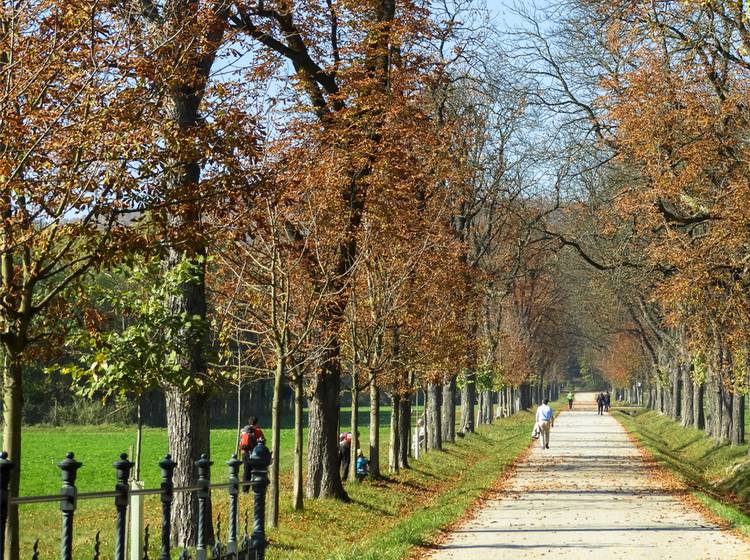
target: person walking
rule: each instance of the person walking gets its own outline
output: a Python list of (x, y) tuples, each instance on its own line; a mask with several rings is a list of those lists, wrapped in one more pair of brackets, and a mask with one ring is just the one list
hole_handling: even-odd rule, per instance
[(574, 397), (574, 393), (571, 391), (570, 390), (567, 394), (567, 398), (568, 402), (569, 410), (572, 410), (573, 406)]
[(604, 401), (605, 411), (608, 412), (611, 405), (611, 396), (609, 391), (607, 389), (607, 391), (604, 396)]
[(554, 410), (549, 405), (549, 400), (545, 398), (542, 405), (537, 408), (535, 419), (539, 426), (541, 438), (540, 436), (541, 444), (543, 448), (549, 449), (550, 430), (554, 425)]
[(596, 398), (598, 413), (596, 414), (600, 415), (603, 415), (603, 412), (605, 400), (603, 393), (599, 393)]
[[(241, 429), (238, 446), (241, 454), (241, 458), (243, 465), (243, 470), (242, 483), (248, 483), (251, 478), (251, 466), (249, 461), (250, 455), (257, 443), (264, 437), (262, 431), (258, 425), (258, 420), (256, 416), (248, 420), (248, 424)], [(245, 484), (242, 488), (243, 493), (249, 493), (250, 489), (250, 484)]]

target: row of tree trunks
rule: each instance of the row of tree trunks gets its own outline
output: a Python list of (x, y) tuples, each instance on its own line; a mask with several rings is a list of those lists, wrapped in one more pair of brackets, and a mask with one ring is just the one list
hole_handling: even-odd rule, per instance
[(669, 363), (667, 371), (660, 375), (655, 376), (654, 382), (642, 388), (634, 386), (625, 389), (623, 393), (625, 399), (664, 414), (677, 421), (683, 426), (703, 430), (711, 437), (719, 441), (737, 445), (742, 444), (745, 440), (746, 397), (743, 393), (742, 384), (736, 381), (734, 387), (730, 387), (734, 365), (732, 353), (717, 344), (718, 349), (708, 365), (704, 381), (695, 379), (694, 366), (678, 360)]
[(479, 392), (478, 396), (478, 400), (476, 413), (475, 426), (478, 427), (485, 424), (489, 423), (487, 416), (488, 408), (491, 408), (491, 402), (487, 403), (491, 400), (491, 395), (492, 394), (488, 395), (489, 391), (484, 390)]

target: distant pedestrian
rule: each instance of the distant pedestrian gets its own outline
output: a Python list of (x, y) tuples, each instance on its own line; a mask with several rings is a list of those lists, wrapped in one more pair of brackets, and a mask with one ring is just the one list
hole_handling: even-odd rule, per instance
[(572, 410), (573, 406), (574, 397), (574, 393), (571, 391), (570, 390), (567, 394), (567, 398), (568, 402), (569, 410)]
[(605, 403), (605, 398), (603, 393), (599, 393), (596, 398), (597, 405), (598, 411), (598, 415), (603, 415), (603, 411)]
[(539, 426), (542, 447), (549, 449), (550, 430), (554, 425), (554, 410), (549, 405), (549, 399), (544, 399), (543, 404), (537, 408), (535, 419)]
[[(258, 426), (258, 419), (255, 417), (248, 419), (248, 424), (242, 428), (239, 438), (239, 448), (243, 465), (243, 473), (242, 480), (245, 484), (251, 480), (251, 469), (249, 459), (250, 455), (257, 444), (259, 440), (263, 439), (263, 432)], [(244, 485), (242, 489), (244, 493), (248, 493), (250, 489), (250, 485)]]
[(339, 439), (339, 456), (341, 471), (341, 480), (345, 482), (348, 478), (350, 464), (351, 454), (352, 432), (345, 432), (340, 434)]
[(369, 472), (369, 466), (368, 461), (364, 458), (363, 453), (361, 449), (357, 449), (356, 455), (355, 472), (356, 478), (358, 482), (362, 482)]
[(611, 405), (611, 396), (609, 392), (610, 391), (607, 391), (604, 396), (604, 401), (605, 411), (607, 411), (608, 412)]

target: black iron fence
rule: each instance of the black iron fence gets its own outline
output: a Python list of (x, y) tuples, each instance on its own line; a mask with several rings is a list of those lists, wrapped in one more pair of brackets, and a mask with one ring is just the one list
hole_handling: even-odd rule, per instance
[[(161, 474), (161, 487), (152, 489), (131, 489), (129, 484), (130, 472), (134, 465), (124, 453), (113, 465), (116, 471), (115, 491), (79, 493), (76, 487), (77, 470), (83, 465), (70, 452), (58, 465), (61, 471), (62, 486), (58, 495), (15, 497), (9, 495), (10, 474), (15, 466), (9, 459), (6, 452), (0, 453), (0, 560), (4, 560), (5, 531), (10, 505), (49, 503), (59, 502), (61, 517), (60, 559), (73, 560), (73, 546), (74, 516), (79, 500), (114, 498), (115, 535), (114, 560), (125, 560), (127, 531), (126, 526), (130, 498), (134, 496), (159, 495), (162, 507), (161, 548), (158, 560), (171, 560), (171, 515), (173, 498), (176, 493), (195, 492), (198, 500), (197, 540), (194, 552), (195, 560), (263, 560), (267, 543), (265, 535), (265, 504), (266, 490), (269, 483), (268, 472), (271, 455), (261, 440), (250, 455), (251, 478), (249, 482), (240, 481), (239, 471), (242, 461), (235, 455), (227, 462), (229, 479), (223, 483), (211, 483), (211, 462), (204, 453), (195, 463), (199, 477), (195, 486), (177, 487), (173, 486), (173, 474), (176, 464), (168, 454), (159, 463)], [(226, 489), (229, 495), (229, 518), (226, 541), (221, 543), (221, 525), (217, 526), (215, 542), (209, 546), (207, 538), (212, 521), (209, 517), (209, 499), (212, 491)], [(248, 520), (246, 515), (243, 538), (239, 538), (239, 492), (243, 486), (250, 486), (253, 492), (253, 530), (248, 534)], [(141, 559), (148, 560), (149, 529), (146, 528)], [(98, 560), (101, 554), (99, 533), (97, 533), (92, 558)], [(186, 548), (179, 555), (180, 560), (189, 560), (193, 557)], [(32, 552), (32, 560), (39, 560), (36, 543)]]

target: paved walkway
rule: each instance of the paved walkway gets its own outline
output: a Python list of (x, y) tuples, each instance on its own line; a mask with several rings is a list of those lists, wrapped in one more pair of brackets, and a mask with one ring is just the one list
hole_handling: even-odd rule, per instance
[(586, 405), (593, 395), (579, 394), (577, 398), (578, 410), (562, 413), (552, 430), (549, 450), (543, 450), (537, 445), (521, 464), (501, 496), (485, 504), (475, 518), (458, 527), (431, 557), (435, 560), (485, 560), (545, 558), (588, 559), (645, 559), (716, 560), (750, 559), (750, 545), (712, 525), (699, 513), (682, 502), (655, 477), (650, 475), (649, 468), (618, 422), (609, 415), (599, 416)]

